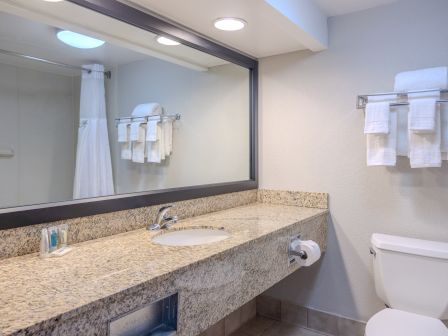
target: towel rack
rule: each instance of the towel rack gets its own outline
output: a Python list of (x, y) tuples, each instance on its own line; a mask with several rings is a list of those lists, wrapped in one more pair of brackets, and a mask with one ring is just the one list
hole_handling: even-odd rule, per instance
[(130, 117), (116, 118), (115, 121), (117, 127), (119, 123), (125, 122), (127, 123), (131, 123), (134, 121), (141, 121), (142, 123), (146, 123), (150, 120), (161, 120), (164, 118), (168, 119), (172, 119), (173, 121), (180, 120), (181, 118), (181, 114), (168, 115), (162, 114), (156, 114), (158, 115), (154, 115), (143, 117)]
[[(404, 92), (395, 92), (379, 93), (360, 95), (357, 96), (357, 109), (365, 109), (366, 105), (368, 101), (368, 97), (378, 96), (397, 95), (397, 100), (402, 99), (407, 99), (409, 94), (418, 93), (433, 92), (448, 93), (448, 89), (429, 89), (427, 90), (420, 90)], [(396, 102), (389, 105), (392, 106), (404, 106), (409, 105), (409, 102)], [(448, 103), (448, 99), (439, 99), (436, 103)]]

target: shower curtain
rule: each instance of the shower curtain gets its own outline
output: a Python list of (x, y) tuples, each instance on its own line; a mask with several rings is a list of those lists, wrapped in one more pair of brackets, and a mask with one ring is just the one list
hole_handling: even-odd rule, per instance
[(78, 132), (78, 138), (74, 184), (73, 198), (76, 199), (110, 195), (114, 194), (111, 158), (108, 133), (105, 103), (104, 66), (100, 64), (82, 66), (93, 71), (89, 73), (85, 70), (82, 75), (81, 84), (80, 107), (80, 124)]

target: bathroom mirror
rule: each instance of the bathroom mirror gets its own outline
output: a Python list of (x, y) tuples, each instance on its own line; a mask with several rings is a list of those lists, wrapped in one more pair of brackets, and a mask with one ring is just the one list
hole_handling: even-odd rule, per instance
[(0, 229), (73, 217), (247, 189), (256, 187), (255, 99), (257, 62), (149, 14), (117, 1), (85, 0), (62, 1), (26, 0), (5, 0), (0, 3), (0, 186)]

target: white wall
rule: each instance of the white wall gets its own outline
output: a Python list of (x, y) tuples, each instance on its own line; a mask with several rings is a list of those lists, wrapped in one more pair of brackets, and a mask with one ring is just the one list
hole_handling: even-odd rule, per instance
[(74, 172), (76, 128), (77, 121), (74, 109), (73, 78), (0, 64), (0, 148), (9, 148), (14, 150), (15, 154), (13, 158), (0, 158), (0, 208), (6, 207), (72, 199), (73, 178)]
[[(249, 81), (248, 70), (235, 65), (224, 65), (211, 68), (205, 72), (193, 70), (153, 58), (131, 63), (113, 69), (111, 80), (106, 81), (110, 137), (116, 192), (121, 193), (224, 182), (245, 180), (249, 179)], [(174, 123), (173, 144), (173, 154), (160, 164), (152, 163), (135, 163), (120, 159), (120, 148), (117, 142), (117, 132), (114, 122), (115, 117), (129, 117), (134, 107), (146, 102), (158, 102), (166, 109), (168, 114), (181, 113), (182, 119)]]
[(309, 269), (300, 270), (270, 290), (269, 294), (296, 302), (306, 306), (365, 321), (383, 306), (375, 295), (370, 256), (368, 250), (371, 233), (378, 232), (437, 240), (448, 241), (448, 164), (440, 169), (411, 170), (407, 159), (401, 157), (396, 168), (367, 168), (365, 162), (365, 139), (363, 133), (363, 113), (355, 108), (357, 94), (392, 90), (394, 75), (400, 71), (448, 64), (448, 0), (403, 0), (395, 4), (335, 18), (329, 20), (330, 42), (329, 49), (320, 53), (300, 52), (263, 59), (261, 63), (260, 106), (261, 127), (260, 140), (261, 144), (260, 179), (262, 188), (288, 189), (325, 192), (329, 192), (331, 215), (328, 250), (321, 263)]

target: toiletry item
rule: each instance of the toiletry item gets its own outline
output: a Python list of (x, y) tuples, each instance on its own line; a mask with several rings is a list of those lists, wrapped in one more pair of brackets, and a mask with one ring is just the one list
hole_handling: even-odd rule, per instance
[(58, 247), (58, 228), (56, 227), (51, 227), (49, 228), (48, 229), (49, 248), (50, 253), (51, 252), (55, 251)]
[(51, 253), (50, 256), (53, 257), (60, 257), (72, 251), (72, 248), (70, 247), (64, 247), (59, 249), (58, 249)]
[(62, 224), (57, 227), (58, 229), (58, 247), (60, 248), (64, 248), (67, 246), (68, 234), (68, 225), (66, 224)]
[(44, 258), (47, 257), (48, 257), (49, 251), (49, 241), (48, 230), (45, 228), (41, 230), (41, 234), (40, 251), (40, 256)]

